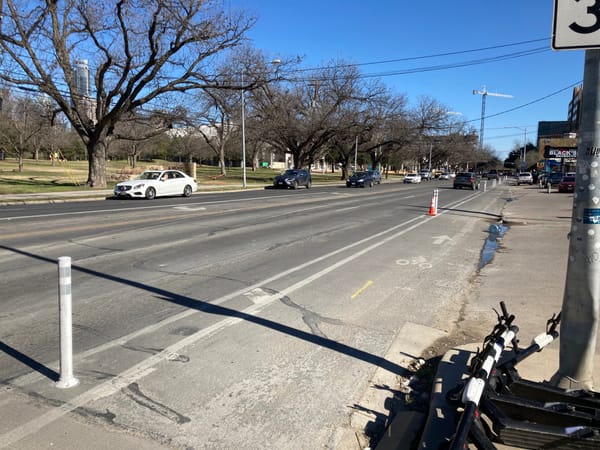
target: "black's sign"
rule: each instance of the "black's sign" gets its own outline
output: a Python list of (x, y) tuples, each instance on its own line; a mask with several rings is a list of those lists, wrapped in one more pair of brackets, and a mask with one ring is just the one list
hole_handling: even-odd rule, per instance
[(544, 146), (544, 158), (577, 158), (577, 148), (567, 147), (558, 147)]

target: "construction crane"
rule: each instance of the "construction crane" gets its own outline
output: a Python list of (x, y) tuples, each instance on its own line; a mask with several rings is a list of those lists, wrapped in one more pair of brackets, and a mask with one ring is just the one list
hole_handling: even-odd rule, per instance
[(504, 94), (488, 92), (485, 84), (481, 90), (473, 90), (473, 95), (482, 95), (482, 107), (480, 127), (479, 144), (479, 148), (482, 149), (483, 147), (484, 128), (485, 110), (486, 98), (488, 95), (497, 97), (512, 98), (514, 97), (508, 94)]

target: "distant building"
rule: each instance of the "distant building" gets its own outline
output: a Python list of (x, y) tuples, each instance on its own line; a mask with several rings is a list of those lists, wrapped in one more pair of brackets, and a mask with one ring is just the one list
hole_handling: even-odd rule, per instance
[(91, 96), (91, 90), (90, 73), (88, 63), (88, 61), (84, 59), (79, 59), (74, 61), (73, 76), (75, 87), (75, 94), (73, 101), (87, 118), (94, 123), (96, 123), (96, 115), (95, 111), (96, 107), (96, 102)]
[(538, 142), (539, 160), (538, 167), (540, 170), (551, 171), (555, 168), (563, 172), (575, 170), (577, 151), (579, 130), (581, 119), (582, 91), (582, 86), (578, 86), (573, 89), (572, 97), (569, 101), (567, 119), (566, 121), (546, 121), (538, 122)]
[(581, 117), (582, 91), (582, 86), (578, 86), (573, 89), (572, 99), (569, 103), (569, 108), (567, 121), (569, 122), (570, 132), (577, 133), (579, 129)]
[(75, 60), (73, 73), (76, 91), (78, 95), (86, 97), (91, 97), (90, 80), (90, 74), (89, 70), (88, 61), (84, 59), (78, 59), (80, 60)]

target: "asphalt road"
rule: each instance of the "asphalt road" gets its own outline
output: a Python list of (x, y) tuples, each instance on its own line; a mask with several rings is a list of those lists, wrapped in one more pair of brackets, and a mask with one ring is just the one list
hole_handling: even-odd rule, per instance
[[(496, 222), (506, 201), (494, 191), (452, 190), (451, 182), (434, 181), (417, 185), (383, 184), (370, 189), (323, 187), (293, 191), (264, 190), (143, 201), (125, 200), (0, 207), (0, 345), (0, 381), (16, 388), (49, 381), (58, 376), (58, 256), (72, 257), (75, 370), (81, 386), (44, 395), (46, 401), (60, 403), (88, 392), (86, 420), (103, 420), (110, 411), (110, 424), (178, 448), (262, 448), (335, 448), (352, 412), (378, 367), (399, 374), (403, 369), (385, 357), (403, 324), (409, 323), (447, 330), (459, 314), (461, 295), (476, 272), (489, 225)], [(433, 189), (439, 188), (438, 215), (427, 215)], [(111, 379), (125, 380), (111, 389), (102, 384)]]

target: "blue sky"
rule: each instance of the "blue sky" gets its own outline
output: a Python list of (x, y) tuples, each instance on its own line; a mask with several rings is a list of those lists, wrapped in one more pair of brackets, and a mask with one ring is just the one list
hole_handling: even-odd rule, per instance
[[(526, 129), (528, 141), (536, 143), (538, 121), (566, 120), (572, 86), (583, 80), (584, 50), (555, 51), (550, 48), (553, 14), (553, 0), (455, 0), (408, 1), (404, 0), (299, 0), (223, 0), (226, 6), (244, 9), (257, 17), (257, 22), (248, 35), (254, 46), (264, 51), (269, 58), (303, 56), (303, 67), (318, 67), (337, 59), (364, 65), (360, 67), (363, 74), (389, 74), (379, 79), (395, 92), (406, 95), (411, 105), (415, 105), (422, 95), (434, 98), (452, 111), (459, 112), (465, 121), (479, 132), (483, 96), (472, 94), (475, 90), (512, 95), (511, 99), (487, 95), (484, 144), (491, 146), (499, 157), (504, 158), (517, 144), (522, 146)], [(541, 49), (527, 56), (501, 60), (497, 58), (511, 53)], [(466, 53), (407, 61), (382, 62), (455, 52)], [(424, 67), (456, 65), (463, 67), (423, 71)], [(486, 58), (497, 59), (490, 63), (471, 65), (467, 63)], [(505, 47), (475, 52), (465, 51), (501, 46)], [(409, 74), (397, 74), (408, 70), (415, 70)], [(523, 45), (505, 46), (528, 41)]]

